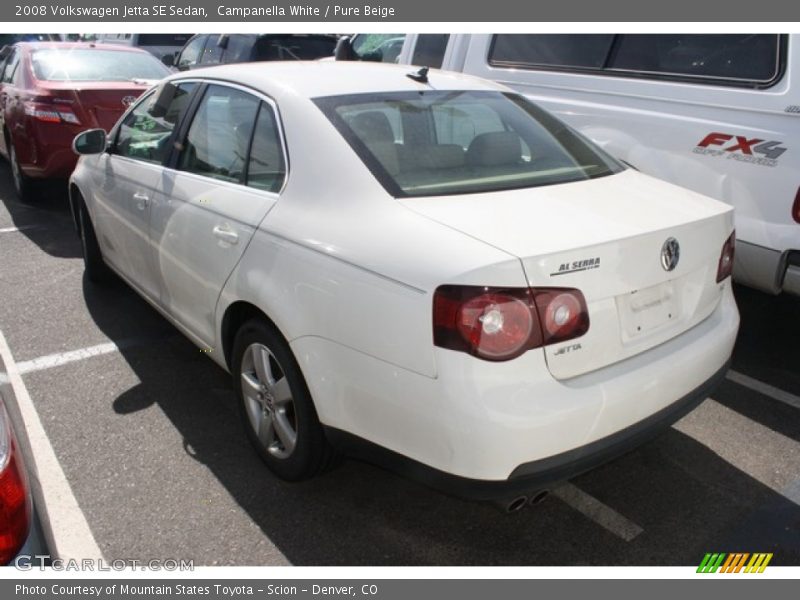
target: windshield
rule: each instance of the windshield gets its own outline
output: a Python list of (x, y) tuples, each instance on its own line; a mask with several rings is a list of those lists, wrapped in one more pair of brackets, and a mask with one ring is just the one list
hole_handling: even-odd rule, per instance
[(389, 193), (395, 196), (429, 196), (496, 191), (586, 180), (619, 172), (624, 167), (558, 120), (519, 95), (484, 91), (431, 91), (326, 97), (315, 101)]
[(35, 76), (38, 80), (61, 81), (128, 81), (136, 79), (158, 80), (169, 74), (169, 70), (151, 55), (146, 53), (103, 50), (91, 48), (74, 48), (72, 49), (48, 49), (35, 51), (32, 56), (32, 63)]

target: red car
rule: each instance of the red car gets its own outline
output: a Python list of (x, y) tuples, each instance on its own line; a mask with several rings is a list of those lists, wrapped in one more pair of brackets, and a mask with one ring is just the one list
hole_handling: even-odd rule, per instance
[(3, 49), (4, 59), (0, 68), (0, 151), (10, 162), (15, 188), (21, 200), (31, 200), (33, 180), (68, 178), (78, 159), (71, 149), (71, 143), (76, 134), (87, 129), (102, 128), (108, 131), (132, 102), (156, 81), (169, 74), (169, 70), (148, 52), (131, 47), (61, 42), (21, 42)]

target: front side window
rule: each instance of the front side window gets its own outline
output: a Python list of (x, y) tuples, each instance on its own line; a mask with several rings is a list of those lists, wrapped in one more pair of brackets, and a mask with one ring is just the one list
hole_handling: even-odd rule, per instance
[(621, 34), (617, 35), (595, 34), (503, 34), (494, 36), (488, 59), (489, 64), (496, 67), (590, 71), (607, 75), (680, 80), (747, 87), (762, 87), (775, 82), (780, 76), (781, 40), (779, 35), (769, 34)]
[[(619, 172), (624, 167), (556, 119), (519, 95), (485, 91), (431, 91), (339, 96), (315, 99), (316, 103), (390, 194), (397, 196), (430, 196), (497, 191), (586, 180)], [(391, 122), (402, 124), (402, 136), (397, 136)]]
[(194, 116), (185, 141), (179, 164), (181, 170), (233, 183), (243, 183), (249, 147), (260, 102), (259, 98), (240, 90), (224, 86), (210, 85), (206, 90), (203, 98)]
[(355, 36), (352, 42), (352, 50), (356, 60), (376, 62), (393, 63), (397, 63), (405, 39), (405, 35), (395, 34), (360, 34)]
[(161, 164), (169, 152), (169, 142), (172, 132), (188, 106), (191, 94), (196, 84), (189, 82), (179, 84), (171, 101), (163, 116), (153, 116), (151, 108), (157, 92), (150, 93), (140, 101), (134, 109), (125, 117), (120, 126), (113, 152), (118, 155), (147, 162)]
[(20, 58), (20, 51), (15, 49), (6, 61), (2, 76), (2, 83), (11, 83), (15, 74)]
[(139, 79), (150, 80), (159, 80), (169, 74), (168, 69), (151, 55), (147, 53), (129, 52), (95, 49), (71, 48), (73, 49), (57, 49), (36, 50), (32, 55), (32, 64), (35, 77), (41, 81), (130, 81)]
[(202, 35), (192, 38), (191, 41), (182, 49), (177, 62), (177, 67), (182, 70), (189, 69), (197, 65), (199, 62), (204, 47), (209, 36)]

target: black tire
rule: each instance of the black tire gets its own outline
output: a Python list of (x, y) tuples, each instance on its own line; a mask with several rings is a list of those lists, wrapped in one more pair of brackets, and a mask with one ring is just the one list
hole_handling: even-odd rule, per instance
[(17, 195), (20, 201), (24, 203), (29, 203), (35, 199), (35, 189), (34, 182), (27, 176), (23, 172), (20, 168), (14, 142), (7, 138), (7, 146), (9, 153), (9, 162), (11, 167), (13, 184)]
[(109, 281), (111, 277), (111, 272), (108, 266), (104, 262), (93, 225), (84, 202), (80, 199), (78, 207), (83, 258), (86, 276), (92, 283), (103, 283)]
[[(326, 438), (315, 409), (312, 398), (300, 369), (286, 341), (274, 326), (263, 320), (251, 320), (244, 324), (236, 334), (232, 352), (232, 366), (233, 382), (243, 423), (248, 437), (259, 455), (271, 471), (285, 481), (298, 481), (310, 478), (322, 472), (331, 464), (334, 453)], [(260, 377), (255, 362), (257, 353), (266, 358), (274, 385), (261, 383), (260, 378), (269, 381), (270, 377)], [(287, 430), (280, 423), (288, 424), (295, 434), (294, 445), (283, 443)], [(260, 438), (257, 430), (258, 424), (265, 423), (266, 415), (270, 418), (269, 425), (262, 426), (265, 432), (272, 426), (272, 435), (262, 433)], [(257, 401), (253, 393), (257, 389), (261, 390), (261, 397)], [(245, 395), (245, 375), (250, 385)], [(285, 393), (287, 384), (290, 397), (287, 402)]]

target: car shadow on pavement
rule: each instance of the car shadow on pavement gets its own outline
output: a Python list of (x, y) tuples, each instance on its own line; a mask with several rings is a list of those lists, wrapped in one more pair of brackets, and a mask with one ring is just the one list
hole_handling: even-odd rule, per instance
[(17, 197), (14, 188), (10, 168), (7, 162), (0, 160), (0, 200), (9, 214), (14, 227), (19, 228), (19, 232), (24, 235), (49, 255), (64, 258), (74, 258), (81, 257), (81, 245), (72, 223), (66, 182), (60, 181), (49, 182), (37, 185), (37, 193), (31, 203), (23, 203)]
[[(170, 516), (173, 528), (202, 527), (214, 541), (215, 552), (195, 555), (196, 564), (260, 565), (276, 561), (274, 553), (260, 547), (239, 549), (234, 531), (227, 538), (224, 523), (207, 522), (202, 502), (214, 502), (214, 490), (181, 478), (179, 463), (188, 457), (205, 467), (268, 540), (293, 565), (697, 565), (707, 551), (775, 552), (774, 564), (800, 564), (800, 507), (731, 465), (706, 446), (675, 429), (622, 458), (577, 478), (572, 483), (644, 530), (629, 543), (556, 497), (508, 516), (493, 506), (451, 498), (373, 466), (350, 460), (314, 480), (292, 484), (279, 481), (265, 468), (245, 438), (229, 377), (121, 282), (109, 287), (95, 287), (84, 280), (84, 293), (91, 316), (108, 337), (115, 340), (142, 337), (150, 342), (121, 346), (121, 353), (140, 383), (99, 402), (98, 409), (115, 413), (106, 439), (112, 440), (138, 427), (143, 430), (140, 451), (146, 458), (127, 455), (113, 468), (143, 482), (148, 472), (137, 473), (137, 461), (149, 460), (146, 426), (136, 422), (157, 406), (182, 439), (182, 450), (153, 450), (151, 469), (173, 471), (171, 490), (160, 488), (157, 495), (187, 498), (179, 513)], [(145, 539), (164, 539), (163, 525), (150, 524), (145, 512), (135, 536)], [(155, 497), (130, 484), (129, 494), (144, 494), (134, 505), (158, 514)], [(109, 560), (130, 551), (127, 546), (105, 545), (100, 535), (101, 547)], [(80, 503), (105, 502), (101, 485), (86, 499), (77, 491)], [(193, 547), (183, 549), (191, 559)]]

